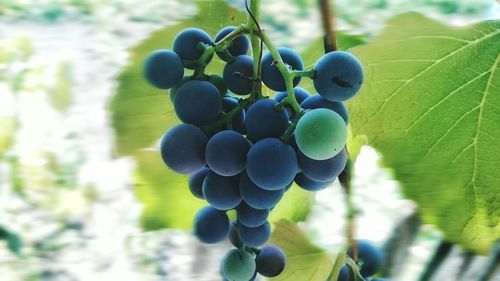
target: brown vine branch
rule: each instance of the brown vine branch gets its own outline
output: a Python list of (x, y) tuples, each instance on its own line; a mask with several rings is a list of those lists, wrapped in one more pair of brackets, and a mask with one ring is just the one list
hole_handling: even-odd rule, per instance
[[(355, 220), (356, 210), (352, 201), (352, 186), (351, 182), (353, 174), (353, 165), (351, 161), (346, 146), (345, 148), (349, 159), (345, 169), (339, 176), (339, 181), (343, 187), (346, 198), (347, 212), (346, 234), (348, 242), (351, 248), (352, 257), (354, 261), (358, 261), (358, 255), (357, 246), (355, 238)], [(324, 36), (323, 38), (325, 53), (327, 53), (338, 50), (338, 48), (335, 31), (334, 18), (334, 13), (332, 8), (333, 4), (331, 0), (319, 0), (319, 3), (321, 11), (321, 19), (324, 32)]]
[(328, 0), (319, 0), (320, 4), (321, 16), (324, 33), (324, 39), (323, 37), (325, 52), (326, 53), (338, 50), (335, 32), (334, 23), (334, 14), (331, 8), (332, 3)]

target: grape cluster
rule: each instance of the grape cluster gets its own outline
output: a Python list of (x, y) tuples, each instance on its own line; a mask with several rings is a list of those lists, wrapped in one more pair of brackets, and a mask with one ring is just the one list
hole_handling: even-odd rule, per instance
[[(295, 75), (292, 80), (293, 93), (287, 87), (287, 82), (277, 66), (276, 57), (270, 52), (264, 54), (260, 63), (261, 77), (254, 77), (254, 59), (246, 55), (250, 46), (248, 37), (233, 25), (220, 30), (213, 40), (206, 32), (196, 28), (189, 28), (182, 31), (174, 39), (173, 50), (158, 50), (151, 53), (145, 61), (144, 70), (145, 76), (151, 84), (161, 89), (171, 89), (169, 94), (177, 116), (182, 122), (166, 132), (161, 139), (160, 147), (163, 160), (170, 169), (182, 174), (190, 174), (189, 189), (194, 196), (207, 201), (208, 205), (197, 212), (194, 221), (194, 233), (201, 242), (216, 243), (228, 237), (236, 248), (228, 252), (221, 262), (221, 272), (225, 280), (236, 281), (254, 280), (257, 273), (267, 277), (279, 276), (285, 266), (285, 255), (280, 248), (273, 246), (262, 247), (269, 239), (271, 232), (268, 216), (294, 182), (303, 189), (310, 191), (318, 191), (325, 188), (335, 180), (345, 167), (347, 159), (345, 148), (348, 117), (343, 101), (353, 96), (358, 90), (363, 80), (363, 73), (359, 61), (349, 53), (337, 51), (329, 53), (320, 58), (313, 70), (314, 87), (320, 95), (311, 95), (304, 89), (298, 86), (303, 76)], [(290, 72), (304, 70), (302, 58), (293, 50), (288, 48), (276, 48), (282, 61)], [(216, 74), (206, 75), (203, 68), (213, 59), (213, 53), (226, 63), (222, 76)], [(261, 83), (277, 93), (273, 99), (258, 95)], [(228, 210), (235, 210), (238, 218), (232, 223), (227, 214)], [(191, 75), (186, 75), (185, 70), (195, 70)]]

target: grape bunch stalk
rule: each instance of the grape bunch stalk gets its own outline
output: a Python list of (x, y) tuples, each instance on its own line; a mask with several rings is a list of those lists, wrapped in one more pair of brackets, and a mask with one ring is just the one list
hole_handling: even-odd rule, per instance
[[(144, 63), (144, 76), (155, 88), (170, 89), (169, 95), (177, 116), (183, 122), (168, 130), (161, 139), (160, 148), (162, 157), (167, 167), (180, 174), (190, 174), (189, 189), (194, 196), (207, 201), (208, 205), (199, 210), (194, 219), (194, 233), (203, 243), (217, 243), (228, 237), (235, 247), (222, 258), (220, 270), (224, 280), (237, 281), (255, 280), (257, 274), (268, 277), (278, 276), (286, 266), (285, 254), (280, 248), (272, 245), (264, 246), (272, 234), (268, 216), (294, 182), (303, 189), (314, 192), (326, 188), (338, 177), (346, 165), (348, 156), (345, 148), (347, 133), (348, 114), (343, 102), (356, 94), (363, 82), (363, 72), (360, 62), (348, 52), (336, 51), (328, 53), (321, 57), (312, 69), (304, 69), (303, 61), (296, 51), (284, 47), (276, 48), (259, 25), (254, 14), (247, 9), (250, 17), (247, 24), (223, 27), (213, 38), (204, 31), (196, 27), (184, 29), (176, 36), (171, 50), (163, 49), (151, 52)], [(222, 75), (205, 73), (206, 67), (215, 56), (226, 63)], [(304, 77), (311, 78), (318, 95), (312, 95), (298, 85)], [(262, 84), (276, 93), (273, 99), (262, 94)], [(231, 223), (227, 211), (236, 210), (236, 220)], [(268, 49), (263, 54), (263, 46)], [(247, 55), (250, 49), (253, 55)]]

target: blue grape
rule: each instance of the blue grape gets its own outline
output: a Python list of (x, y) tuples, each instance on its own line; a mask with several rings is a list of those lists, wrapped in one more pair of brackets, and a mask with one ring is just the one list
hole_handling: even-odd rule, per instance
[[(242, 109), (235, 115), (233, 117), (231, 129), (246, 135), (246, 129), (244, 125), (245, 115), (245, 110)], [(239, 106), (239, 103), (237, 99), (233, 97), (229, 96), (225, 96), (222, 101), (222, 106), (224, 114), (229, 112), (238, 106)]]
[(308, 178), (314, 181), (320, 182), (324, 182), (331, 181), (335, 180), (345, 167), (347, 160), (347, 154), (344, 148), (340, 153), (329, 159), (323, 160), (315, 160), (308, 157), (299, 151), (297, 155), (299, 167), (304, 175)]
[(358, 92), (363, 82), (363, 75), (364, 77), (362, 66), (358, 59), (350, 53), (339, 51), (335, 51), (323, 55), (318, 61), (315, 67), (316, 73), (313, 83), (316, 90), (322, 97), (330, 101), (339, 102), (349, 99)]
[(273, 246), (267, 246), (262, 248), (258, 255), (257, 255), (255, 259), (256, 263), (256, 268), (258, 273), (266, 277), (274, 277), (279, 275), (284, 269), (286, 263), (286, 259), (285, 254), (279, 247)]
[(238, 95), (246, 95), (251, 93), (252, 89), (253, 66), (253, 62), (252, 58), (246, 55), (237, 56), (233, 62), (227, 64), (224, 69), (223, 74), (224, 81), (227, 87), (234, 93)]
[(230, 225), (230, 228), (228, 236), (229, 236), (229, 239), (233, 246), (239, 248), (242, 246), (242, 242), (239, 236), (239, 234), (237, 228), (237, 224), (236, 222), (232, 222)]
[(322, 190), (329, 186), (333, 181), (320, 182), (316, 181), (313, 180), (304, 175), (305, 174), (301, 172), (296, 175), (294, 179), (295, 183), (301, 187), (302, 188), (309, 191), (313, 191), (313, 192)]
[(278, 190), (282, 189), (292, 182), (298, 169), (297, 157), (295, 152), (292, 147), (282, 142), (281, 140), (272, 138), (267, 138), (257, 142), (249, 151), (247, 157), (247, 173), (249, 178), (258, 186), (264, 189), (271, 190)]
[[(242, 35), (237, 37), (230, 43), (230, 47), (228, 49), (229, 54), (234, 57), (238, 56), (239, 55), (244, 55), (247, 53), (250, 44), (247, 36), (246, 35)], [(236, 29), (236, 27), (234, 26), (227, 26), (222, 29), (216, 34), (214, 42), (216, 43), (223, 39), (226, 36)], [(218, 56), (222, 59), (225, 59), (221, 56), (218, 52)]]
[(206, 81), (192, 80), (184, 83), (177, 91), (175, 99), (174, 106), (177, 115), (182, 122), (193, 124), (197, 126), (203, 126), (215, 122), (222, 112), (222, 99), (216, 87), (212, 84)]
[(345, 264), (347, 265), (343, 265), (339, 273), (339, 275), (337, 281), (345, 281), (354, 280), (352, 270), (349, 265)]
[(246, 114), (245, 125), (249, 139), (256, 141), (265, 138), (274, 137), (279, 138), (286, 132), (288, 125), (288, 114), (285, 109), (278, 110), (274, 107), (278, 104), (274, 100), (266, 99), (262, 99), (250, 106)]
[[(202, 55), (204, 51), (199, 46), (200, 42), (208, 45), (212, 45), (212, 40), (208, 34), (204, 31), (200, 29), (196, 28), (188, 28), (183, 30), (178, 34), (174, 40), (173, 47), (173, 51), (177, 53), (182, 60), (198, 60)], [(194, 69), (197, 65), (185, 64), (185, 68)]]
[(232, 209), (239, 205), (242, 200), (239, 191), (238, 182), (239, 184), (239, 176), (227, 177), (221, 176), (216, 173), (211, 171), (206, 177), (203, 183), (203, 194), (208, 203), (215, 208), (222, 210), (227, 210)]
[(239, 187), (241, 196), (245, 203), (254, 208), (259, 209), (269, 209), (273, 207), (280, 201), (283, 196), (285, 191), (284, 189), (274, 190), (268, 190), (260, 188), (256, 184), (251, 181), (246, 172), (243, 172), (240, 177)]
[(348, 121), (348, 114), (347, 110), (345, 106), (342, 102), (333, 102), (325, 99), (320, 95), (313, 95), (315, 96), (311, 96), (306, 99), (300, 104), (301, 108), (305, 109), (309, 109), (326, 108), (334, 111), (340, 115), (344, 120), (347, 125)]
[(165, 50), (157, 50), (149, 54), (145, 61), (144, 68), (144, 72), (145, 76), (150, 83), (156, 87), (162, 89), (168, 89), (174, 86), (179, 83), (182, 79), (184, 74), (184, 70), (181, 59), (175, 52), (169, 50)]
[[(364, 277), (368, 277), (373, 275), (379, 270), (382, 265), (384, 261), (384, 254), (380, 248), (370, 241), (366, 240), (358, 240), (357, 243), (358, 259), (362, 261), (363, 263), (360, 269), (360, 274)], [(352, 257), (352, 249), (348, 249), (348, 255)]]
[(168, 167), (178, 173), (187, 174), (193, 173), (201, 169), (206, 164), (205, 157), (205, 148), (209, 138), (202, 132), (200, 128), (190, 124), (179, 124), (167, 131), (162, 138), (160, 146), (161, 154), (163, 160)]
[(201, 242), (208, 243), (216, 243), (222, 241), (227, 236), (229, 229), (229, 221), (228, 217), (225, 212), (221, 211), (209, 206), (206, 206), (199, 210), (195, 216), (194, 225), (194, 233)]
[(270, 237), (271, 233), (271, 229), (270, 224), (267, 222), (255, 228), (245, 226), (239, 223), (239, 231), (240, 237), (243, 243), (247, 246), (256, 248), (266, 243)]
[(210, 171), (210, 169), (205, 167), (204, 167), (190, 176), (188, 184), (191, 192), (195, 197), (202, 199), (204, 199), (202, 188), (203, 186), (203, 182), (205, 178)]
[(233, 176), (240, 173), (245, 169), (246, 161), (246, 156), (250, 148), (250, 144), (244, 136), (237, 132), (229, 130), (225, 130), (218, 133), (211, 137), (206, 148), (206, 162), (211, 169), (218, 174), (224, 176)]
[[(272, 57), (271, 53), (268, 53), (263, 56), (262, 61), (262, 80), (265, 85), (271, 89), (275, 91), (285, 91), (286, 89), (285, 81), (283, 77), (277, 67), (273, 57)], [(281, 47), (277, 49), (284, 63), (289, 66), (292, 70), (303, 70), (303, 62), (299, 54), (289, 48)], [(293, 79), (293, 87), (296, 87), (299, 83), (301, 79), (300, 76)]]
[(245, 226), (250, 227), (257, 227), (265, 223), (266, 223), (269, 214), (269, 210), (265, 209), (255, 209), (248, 205), (244, 201), (236, 208), (237, 214), (238, 222)]
[[(300, 87), (295, 87), (294, 90), (294, 94), (297, 101), (300, 104), (309, 97), (310, 97), (310, 94), (304, 89)], [(286, 91), (282, 91), (284, 92), (278, 92), (274, 98), (275, 101), (277, 102), (281, 102), (288, 95)]]
[(256, 267), (253, 255), (249, 253), (242, 249), (233, 249), (228, 252), (223, 258), (221, 264), (221, 270), (223, 277), (228, 280), (235, 281), (245, 281), (249, 280), (254, 276)]

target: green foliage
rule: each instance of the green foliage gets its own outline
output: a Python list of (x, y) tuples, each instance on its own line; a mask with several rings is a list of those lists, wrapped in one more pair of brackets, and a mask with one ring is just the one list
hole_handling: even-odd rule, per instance
[(278, 246), (286, 253), (287, 261), (284, 270), (279, 276), (270, 279), (275, 281), (284, 280), (295, 280), (322, 281), (326, 280), (329, 276), (334, 266), (334, 261), (329, 255), (327, 251), (311, 243), (307, 237), (296, 224), (285, 220), (281, 220), (275, 223), (270, 243)]
[(366, 81), (361, 91), (348, 105), (354, 135), (366, 135), (370, 144), (383, 154), (385, 165), (393, 169), (396, 179), (400, 181), (407, 197), (416, 201), (426, 222), (436, 224), (445, 234), (447, 239), (462, 244), (465, 248), (485, 253), (492, 244), (500, 235), (500, 199), (498, 188), (500, 184), (500, 150), (498, 146), (500, 133), (500, 21), (491, 21), (460, 28), (452, 28), (415, 13), (409, 13), (390, 19), (387, 29), (370, 43), (359, 48), (354, 51), (364, 65)]

